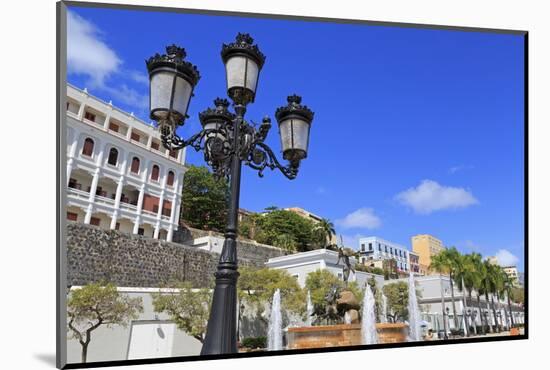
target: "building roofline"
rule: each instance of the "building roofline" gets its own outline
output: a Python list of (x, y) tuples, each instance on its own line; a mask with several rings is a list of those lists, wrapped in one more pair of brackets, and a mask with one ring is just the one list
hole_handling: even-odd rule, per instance
[(151, 124), (152, 122), (148, 123), (136, 116), (131, 114), (119, 107), (111, 103), (109, 103), (100, 98), (95, 95), (90, 93), (86, 90), (80, 88), (72, 84), (67, 82), (67, 86), (79, 92), (87, 95), (100, 103), (117, 111), (130, 119), (143, 125), (150, 129), (152, 129), (156, 131), (155, 127)]

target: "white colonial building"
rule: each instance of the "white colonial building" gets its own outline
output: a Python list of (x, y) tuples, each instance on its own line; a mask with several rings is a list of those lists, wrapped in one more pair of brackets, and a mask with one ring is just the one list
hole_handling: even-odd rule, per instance
[(67, 94), (67, 219), (78, 222), (95, 225), (105, 229), (113, 229), (171, 241), (174, 232), (178, 226), (183, 176), (185, 172), (185, 150), (175, 151), (166, 150), (162, 145), (159, 132), (152, 126), (102, 100), (90, 95), (86, 92), (68, 84)]
[(405, 247), (396, 243), (385, 240), (375, 236), (364, 237), (359, 239), (359, 251), (361, 256), (360, 259), (362, 263), (368, 262), (370, 260), (386, 260), (395, 259), (398, 271), (409, 272), (410, 270), (410, 251)]

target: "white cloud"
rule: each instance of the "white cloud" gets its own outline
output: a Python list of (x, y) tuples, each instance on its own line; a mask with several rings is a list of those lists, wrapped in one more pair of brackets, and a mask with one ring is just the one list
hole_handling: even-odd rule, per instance
[(149, 79), (148, 75), (143, 72), (137, 71), (128, 71), (127, 73), (129, 78), (138, 83), (143, 84), (147, 86), (149, 85)]
[(141, 113), (142, 113), (148, 110), (149, 104), (148, 96), (140, 93), (133, 89), (129, 88), (126, 84), (122, 84), (116, 88), (114, 88), (107, 86), (103, 86), (103, 90), (109, 93), (114, 99), (127, 105), (135, 107), (139, 109)]
[(346, 234), (342, 234), (343, 241), (343, 245), (346, 247), (353, 248), (351, 249), (357, 250), (359, 247), (359, 239), (367, 237), (367, 235), (359, 234), (350, 235)]
[(103, 86), (106, 78), (117, 71), (122, 62), (115, 52), (100, 38), (102, 34), (100, 30), (93, 24), (76, 14), (69, 11), (67, 21), (67, 64), (69, 73), (82, 74), (87, 76), (94, 87), (99, 87)]
[(347, 215), (342, 219), (336, 220), (336, 224), (345, 229), (354, 228), (362, 228), (373, 229), (377, 228), (381, 226), (381, 221), (372, 208), (361, 208)]
[(494, 255), (497, 259), (499, 265), (504, 267), (509, 266), (514, 266), (518, 264), (519, 258), (507, 250), (505, 249), (501, 249)]
[(67, 28), (67, 58), (68, 74), (85, 75), (90, 88), (104, 91), (110, 95), (115, 104), (120, 103), (137, 108), (139, 115), (148, 116), (148, 96), (143, 94), (123, 83), (117, 86), (108, 85), (109, 77), (116, 74), (123, 79), (141, 84), (148, 85), (148, 78), (146, 74), (138, 71), (121, 69), (123, 62), (116, 52), (108, 46), (102, 38), (104, 33), (92, 23), (69, 10)]
[(423, 214), (429, 214), (435, 211), (447, 209), (451, 209), (464, 208), (478, 203), (478, 201), (469, 190), (457, 187), (443, 186), (432, 180), (423, 180), (417, 187), (410, 188), (396, 195), (395, 199), (404, 205), (411, 207), (416, 213)]

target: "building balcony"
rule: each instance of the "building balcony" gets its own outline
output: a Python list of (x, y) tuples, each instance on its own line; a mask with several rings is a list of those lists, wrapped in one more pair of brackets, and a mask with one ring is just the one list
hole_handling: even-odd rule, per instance
[(75, 198), (84, 200), (88, 200), (90, 195), (88, 192), (81, 190), (81, 184), (75, 184), (78, 186), (73, 187), (69, 186), (67, 190), (68, 196), (71, 196)]

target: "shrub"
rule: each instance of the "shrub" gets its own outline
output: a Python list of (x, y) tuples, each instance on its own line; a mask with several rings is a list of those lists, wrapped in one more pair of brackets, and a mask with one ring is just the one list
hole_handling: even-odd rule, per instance
[(241, 346), (247, 348), (251, 349), (262, 348), (266, 348), (267, 339), (264, 335), (259, 337), (250, 337), (244, 338), (241, 342)]

